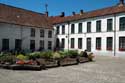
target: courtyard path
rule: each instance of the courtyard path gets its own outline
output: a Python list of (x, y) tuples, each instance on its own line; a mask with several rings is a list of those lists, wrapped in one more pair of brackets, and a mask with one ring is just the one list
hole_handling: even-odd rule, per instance
[(0, 69), (0, 83), (125, 83), (125, 58), (112, 57), (104, 56), (98, 56), (97, 58), (96, 56), (96, 61), (94, 62), (85, 63), (77, 65), (63, 67), (48, 69), (49, 70), (35, 71), (16, 71), (10, 70)]

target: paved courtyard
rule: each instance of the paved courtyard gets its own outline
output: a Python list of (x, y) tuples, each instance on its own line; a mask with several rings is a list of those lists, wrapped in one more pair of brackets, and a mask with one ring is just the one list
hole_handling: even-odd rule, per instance
[(91, 62), (77, 65), (64, 67), (54, 68), (46, 70), (38, 71), (18, 71), (8, 70), (0, 69), (0, 83), (125, 83), (125, 57), (123, 60), (123, 58), (102, 56), (101, 57), (97, 56), (99, 57), (96, 57), (96, 61), (95, 62)]

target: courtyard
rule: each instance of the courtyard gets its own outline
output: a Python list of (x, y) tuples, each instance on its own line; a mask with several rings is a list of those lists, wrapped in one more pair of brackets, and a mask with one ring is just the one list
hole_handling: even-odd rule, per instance
[(114, 57), (104, 56), (99, 56), (97, 57), (96, 57), (94, 62), (83, 63), (78, 65), (68, 66), (56, 68), (52, 68), (47, 70), (37, 71), (17, 71), (2, 69), (0, 69), (0, 83), (125, 83), (125, 70), (124, 72), (125, 66), (125, 58)]

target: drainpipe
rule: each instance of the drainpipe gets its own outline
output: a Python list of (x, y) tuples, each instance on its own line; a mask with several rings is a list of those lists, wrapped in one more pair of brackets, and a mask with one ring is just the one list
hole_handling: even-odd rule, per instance
[(114, 56), (116, 56), (116, 14), (114, 14)]
[(70, 22), (69, 21), (67, 22), (68, 26), (68, 38), (67, 36), (68, 40), (68, 52), (69, 50), (69, 34)]

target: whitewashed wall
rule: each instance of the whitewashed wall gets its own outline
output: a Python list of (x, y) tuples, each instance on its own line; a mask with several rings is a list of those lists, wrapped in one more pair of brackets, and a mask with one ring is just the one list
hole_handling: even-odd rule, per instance
[[(40, 37), (40, 29), (41, 29), (43, 28), (30, 27), (17, 25), (4, 23), (0, 23), (0, 51), (2, 48), (2, 39), (4, 38), (8, 38), (9, 40), (9, 47), (10, 49), (14, 49), (15, 47), (15, 39), (22, 39), (22, 49), (27, 50), (31, 49), (30, 48), (30, 41), (31, 39), (35, 40), (35, 47), (37, 51), (39, 48), (39, 42), (40, 40), (44, 40), (45, 46), (44, 45), (46, 51), (48, 48), (48, 41), (52, 41), (52, 48), (54, 48), (54, 40), (55, 36), (53, 32), (52, 38), (48, 38), (48, 30), (50, 29), (44, 29), (45, 31), (45, 36), (44, 38)], [(35, 37), (31, 37), (30, 34), (31, 33), (30, 30), (32, 28), (34, 28), (36, 32), (35, 33)], [(54, 32), (53, 29), (52, 31)]]
[[(116, 18), (113, 16), (115, 15), (110, 15), (98, 17), (86, 19), (76, 21), (70, 22), (69, 29), (70, 30), (71, 30), (71, 24), (75, 24), (75, 34), (71, 34), (69, 35), (69, 39), (71, 38), (75, 38), (75, 46), (74, 50), (77, 50), (82, 51), (80, 50), (85, 50), (86, 48), (86, 40), (88, 37), (91, 38), (92, 46), (91, 45), (92, 52), (96, 55), (103, 55), (114, 56), (114, 21), (115, 23), (114, 19), (117, 19), (116, 20), (116, 41), (117, 39), (116, 44), (116, 56), (125, 56), (125, 51), (123, 52), (119, 51), (119, 37), (121, 36), (125, 36), (125, 31), (119, 31), (119, 18), (121, 17), (125, 17), (125, 13), (120, 13), (122, 14), (116, 14)], [(61, 42), (62, 37), (63, 38), (65, 38), (65, 49), (68, 49), (68, 38), (66, 38), (67, 34), (68, 34), (68, 24), (66, 23), (60, 23), (62, 24), (58, 24), (54, 26), (55, 31), (56, 29), (57, 28), (55, 27), (60, 26), (60, 34), (56, 36), (58, 37), (56, 38), (59, 38)], [(107, 37), (113, 37), (113, 51), (107, 51), (106, 48), (106, 43)], [(111, 32), (107, 32), (107, 19), (110, 19), (111, 18), (113, 19), (113, 31)], [(101, 46), (102, 46), (100, 51), (96, 50), (96, 37), (101, 37), (102, 39)], [(101, 32), (96, 32), (96, 21), (99, 21), (97, 20), (101, 20), (102, 27), (101, 28)], [(82, 49), (78, 49), (78, 38), (83, 38), (83, 46), (82, 46), (83, 48)], [(83, 33), (79, 34), (78, 31), (78, 23), (83, 23)], [(92, 31), (91, 33), (87, 33), (87, 22), (91, 22), (92, 23), (91, 26), (91, 31)], [(64, 35), (61, 34), (62, 30), (61, 32), (62, 25), (65, 25), (65, 30), (66, 34)], [(69, 48), (70, 46), (70, 40), (69, 42)], [(70, 48), (70, 50), (73, 50), (73, 49)], [(69, 31), (70, 32), (72, 31)]]

